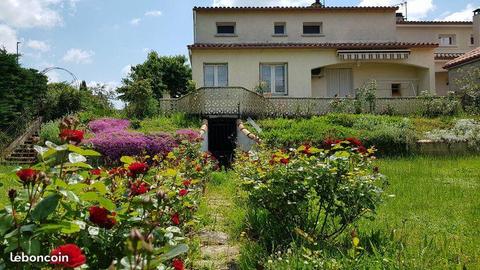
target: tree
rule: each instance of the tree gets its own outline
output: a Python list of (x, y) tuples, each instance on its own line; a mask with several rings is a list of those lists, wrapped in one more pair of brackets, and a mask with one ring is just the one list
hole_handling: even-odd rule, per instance
[(153, 94), (152, 86), (152, 82), (147, 79), (142, 80), (137, 80), (127, 85), (125, 85), (117, 89), (117, 91), (121, 100), (127, 103), (126, 110), (128, 114), (141, 119), (147, 117), (153, 116), (157, 111), (158, 103)]
[(83, 79), (81, 83), (80, 82), (79, 90), (82, 91), (87, 91), (89, 90), (85, 81)]
[(188, 66), (186, 57), (182, 55), (176, 56), (159, 56), (158, 53), (153, 51), (148, 54), (147, 60), (143, 63), (132, 67), (131, 72), (127, 77), (123, 79), (123, 83), (126, 87), (136, 82), (143, 80), (148, 80), (154, 97), (158, 99), (163, 97), (164, 93), (168, 93), (173, 97), (177, 97), (185, 94), (192, 90), (192, 86), (191, 79), (192, 75), (191, 68)]

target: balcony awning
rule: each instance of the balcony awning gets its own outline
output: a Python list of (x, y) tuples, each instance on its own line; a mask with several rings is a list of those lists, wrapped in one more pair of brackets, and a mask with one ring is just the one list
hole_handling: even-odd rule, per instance
[(342, 60), (350, 60), (359, 61), (366, 60), (364, 61), (371, 60), (397, 60), (408, 59), (410, 54), (410, 50), (338, 50), (337, 53), (338, 57)]

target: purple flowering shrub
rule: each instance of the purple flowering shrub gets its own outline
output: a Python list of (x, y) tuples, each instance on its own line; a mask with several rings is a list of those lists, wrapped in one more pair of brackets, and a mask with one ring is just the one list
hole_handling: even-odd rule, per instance
[(118, 161), (122, 156), (157, 155), (167, 155), (173, 148), (177, 147), (179, 142), (186, 139), (190, 142), (195, 142), (199, 140), (200, 136), (198, 132), (191, 130), (178, 130), (174, 136), (166, 133), (159, 133), (145, 134), (138, 132), (126, 130), (130, 124), (129, 120), (105, 118), (90, 122), (89, 127), (95, 135), (95, 136), (87, 141), (98, 151), (103, 154), (107, 161), (114, 162)]

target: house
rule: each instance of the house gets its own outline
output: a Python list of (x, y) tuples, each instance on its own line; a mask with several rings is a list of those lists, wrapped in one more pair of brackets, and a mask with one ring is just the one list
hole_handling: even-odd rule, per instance
[(338, 97), (353, 96), (356, 90), (375, 79), (378, 97), (400, 97), (416, 96), (425, 89), (443, 95), (448, 91), (448, 72), (442, 67), (450, 60), (471, 50), (480, 40), (480, 14), (476, 13), (472, 22), (407, 21), (401, 14), (397, 14), (398, 7), (341, 7), (325, 6), (318, 1), (311, 6), (299, 7), (194, 7), (194, 44), (188, 46), (194, 80), (198, 87), (215, 87), (238, 86), (253, 90), (259, 89), (271, 97)]
[(480, 85), (480, 78), (478, 71), (476, 73), (472, 72), (476, 69), (476, 70), (480, 70), (480, 46), (471, 51), (464, 54), (446, 63), (443, 68), (447, 69), (448, 71), (449, 82), (450, 90), (455, 92), (462, 91), (462, 86), (458, 85), (458, 80), (467, 77), (471, 74), (474, 76), (479, 76), (475, 79)]

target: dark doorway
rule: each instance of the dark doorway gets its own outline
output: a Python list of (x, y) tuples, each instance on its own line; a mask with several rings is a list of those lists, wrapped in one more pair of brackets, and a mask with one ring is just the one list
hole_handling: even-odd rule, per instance
[(208, 144), (209, 150), (218, 160), (221, 166), (229, 167), (233, 159), (234, 150), (236, 146), (236, 140), (237, 136), (236, 131), (236, 118), (212, 118), (208, 120)]

